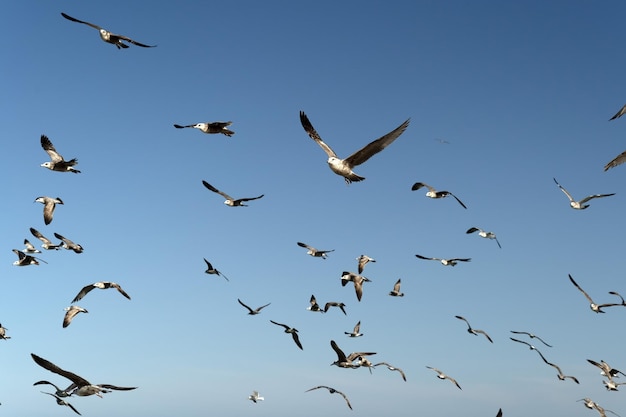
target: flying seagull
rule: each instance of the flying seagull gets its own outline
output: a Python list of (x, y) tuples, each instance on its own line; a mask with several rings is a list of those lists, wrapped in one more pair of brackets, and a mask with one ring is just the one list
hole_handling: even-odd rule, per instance
[(537, 336), (532, 333), (527, 332), (523, 331), (510, 331), (511, 333), (518, 334), (525, 334), (529, 336), (532, 339), (536, 338), (537, 339), (542, 342), (542, 343), (548, 347), (552, 347), (552, 346), (548, 344), (542, 339), (538, 336)]
[(586, 407), (590, 409), (594, 409), (599, 412), (600, 417), (607, 417), (605, 412), (609, 412), (619, 417), (619, 415), (612, 411), (607, 409), (605, 409), (599, 405), (599, 404), (588, 398), (584, 398), (576, 401), (584, 401), (585, 408)]
[(182, 125), (174, 124), (174, 127), (178, 129), (189, 128), (195, 128), (207, 134), (213, 134), (220, 133), (226, 136), (231, 137), (235, 132), (227, 128), (232, 124), (232, 121), (225, 122), (219, 121), (217, 122), (198, 123), (189, 125)]
[(626, 162), (626, 151), (624, 151), (604, 166), (604, 171), (606, 171), (611, 168), (615, 167), (622, 164), (622, 163)]
[(461, 316), (457, 315), (455, 317), (460, 320), (464, 321), (467, 325), (468, 327), (467, 332), (474, 335), (482, 334), (486, 337), (489, 342), (493, 343), (493, 341), (490, 337), (485, 331), (478, 329), (473, 329), (469, 323), (468, 320)]
[(87, 310), (83, 308), (78, 306), (73, 305), (68, 307), (64, 309), (66, 313), (63, 320), (63, 328), (64, 328), (68, 327), (71, 323), (74, 317), (79, 313), (88, 313), (88, 311)]
[(324, 312), (326, 312), (328, 311), (330, 307), (339, 307), (344, 314), (344, 315), (348, 315), (347, 314), (344, 308), (345, 306), (345, 304), (341, 302), (335, 302), (331, 301), (326, 303), (324, 308)]
[(427, 257), (417, 254), (415, 256), (420, 259), (427, 260), (433, 260), (440, 261), (442, 265), (447, 266), (454, 266), (459, 262), (470, 262), (472, 258), (454, 258), (446, 259), (431, 257)]
[(202, 182), (205, 187), (214, 192), (219, 194), (225, 198), (224, 204), (232, 207), (239, 206), (248, 206), (243, 202), (259, 199), (263, 197), (263, 194), (257, 197), (247, 198), (235, 199), (227, 194), (217, 189), (207, 182), (203, 180)]
[(59, 204), (64, 205), (63, 201), (59, 198), (55, 198), (44, 196), (40, 196), (33, 201), (38, 202), (44, 205), (43, 211), (44, 223), (47, 225), (51, 223), (53, 219), (53, 215), (56, 205)]
[(245, 304), (238, 298), (237, 301), (238, 299), (239, 304), (246, 308), (249, 312), (247, 313), (250, 315), (255, 315), (259, 314), (261, 310), (271, 304), (271, 303), (266, 304), (256, 308), (254, 310)]
[(38, 365), (52, 372), (62, 376), (72, 381), (72, 384), (65, 390), (70, 395), (87, 396), (95, 394), (101, 397), (101, 393), (107, 393), (111, 390), (133, 390), (137, 387), (120, 387), (108, 384), (92, 384), (83, 378), (71, 372), (64, 370), (45, 359), (31, 353), (31, 356)]
[(389, 292), (389, 295), (392, 296), (403, 297), (404, 295), (405, 294), (400, 291), (401, 281), (401, 279), (398, 279), (398, 280), (395, 284), (392, 291)]
[(363, 290), (362, 286), (364, 282), (370, 282), (372, 281), (363, 276), (356, 274), (352, 272), (344, 271), (341, 277), (342, 286), (346, 286), (348, 282), (352, 281), (355, 289), (356, 296), (358, 301), (361, 301)]
[(602, 375), (610, 379), (614, 377), (619, 377), (619, 373), (626, 376), (623, 372), (617, 369), (612, 368), (610, 365), (602, 360), (599, 363), (593, 360), (589, 359), (587, 359), (588, 362), (593, 365), (597, 367), (601, 370), (601, 375)]
[(228, 281), (230, 280), (218, 270), (214, 268), (210, 262), (204, 258), (207, 268), (205, 271), (206, 274), (209, 274), (221, 276)]
[(626, 113), (626, 105), (624, 105), (614, 116), (609, 119), (609, 121), (616, 119), (620, 117)]
[(96, 288), (101, 289), (107, 289), (114, 288), (122, 295), (126, 298), (130, 300), (131, 298), (121, 287), (120, 285), (114, 282), (106, 281), (98, 282), (84, 286), (75, 297), (72, 301), (72, 304), (80, 300), (92, 290)]
[(6, 336), (6, 330), (8, 330), (8, 329), (4, 327), (0, 324), (0, 339), (5, 340), (7, 340), (11, 338), (10, 336)]
[(361, 254), (358, 258), (356, 258), (358, 262), (358, 272), (360, 275), (363, 271), (366, 264), (370, 262), (376, 262), (376, 260), (366, 255)]
[(533, 345), (525, 341), (520, 340), (512, 337), (510, 337), (511, 340), (529, 346), (530, 351), (531, 350), (535, 350), (539, 353), (540, 353), (537, 348)]
[(251, 395), (249, 395), (248, 399), (255, 403), (257, 403), (257, 401), (263, 401), (264, 399), (264, 397), (260, 396), (259, 392), (257, 391), (253, 391)]
[(471, 227), (465, 232), (469, 234), (479, 231), (478, 235), (483, 238), (492, 239), (496, 241), (497, 245), (501, 248), (501, 246), (497, 238), (495, 233), (491, 232), (484, 231), (484, 230), (477, 227)]
[(389, 363), (385, 362), (381, 362), (373, 365), (375, 367), (382, 365), (386, 366), (389, 370), (399, 372), (402, 378), (406, 383), (407, 380), (405, 374), (401, 369), (391, 365)]
[(555, 364), (548, 361), (547, 360), (539, 350), (535, 348), (534, 350), (539, 354), (542, 359), (547, 365), (551, 366), (556, 369), (558, 373), (557, 376), (559, 380), (563, 381), (568, 378), (572, 380), (576, 383), (579, 384), (579, 382), (577, 378), (573, 376), (564, 375), (559, 366)]
[(327, 254), (334, 251), (334, 249), (332, 250), (318, 250), (315, 248), (306, 244), (301, 242), (297, 242), (298, 247), (299, 246), (308, 249), (307, 254), (313, 257), (319, 257), (323, 259), (327, 259)]
[(66, 391), (61, 389), (56, 385), (53, 383), (46, 380), (42, 380), (34, 383), (33, 386), (37, 385), (41, 385), (45, 384), (46, 385), (50, 385), (54, 387), (56, 391), (55, 390), (55, 395), (59, 397), (67, 397), (71, 394)]
[(114, 45), (119, 49), (127, 48), (130, 46), (122, 42), (125, 41), (138, 46), (147, 48), (151, 47), (155, 47), (157, 45), (148, 45), (137, 42), (128, 37), (122, 35), (114, 34), (97, 25), (84, 21), (79, 20), (68, 15), (62, 12), (61, 15), (65, 18), (71, 21), (84, 24), (89, 26), (98, 30), (101, 38), (103, 41)]
[(373, 352), (353, 352), (347, 356), (345, 354), (339, 347), (334, 340), (330, 340), (330, 345), (337, 355), (337, 360), (330, 364), (343, 368), (349, 368), (354, 369), (359, 367), (360, 365), (353, 362), (358, 359), (361, 360), (365, 356), (373, 355), (377, 353)]
[(352, 168), (365, 162), (373, 156), (381, 151), (389, 145), (403, 133), (408, 126), (410, 119), (408, 119), (394, 130), (368, 144), (345, 159), (340, 159), (337, 155), (321, 138), (312, 125), (305, 113), (301, 110), (300, 115), (300, 120), (303, 127), (306, 132), (324, 151), (328, 156), (327, 162), (331, 170), (337, 174), (343, 177), (347, 184), (364, 180), (365, 178), (358, 175), (352, 171)]
[(270, 320), (270, 322), (276, 325), (281, 326), (285, 329), (284, 332), (286, 333), (290, 333), (296, 345), (302, 350), (303, 350), (303, 348), (298, 335), (298, 330), (287, 325), (276, 322), (272, 320)]
[(456, 200), (463, 208), (467, 209), (464, 203), (457, 197), (449, 191), (438, 191), (432, 187), (427, 184), (421, 182), (417, 182), (412, 186), (411, 191), (415, 191), (425, 186), (429, 190), (426, 194), (427, 197), (435, 199), (444, 198), (450, 196), (456, 199)]
[(583, 293), (583, 294), (589, 302), (590, 304), (590, 309), (596, 313), (604, 313), (606, 312), (602, 310), (602, 308), (614, 306), (619, 306), (623, 304), (608, 303), (602, 304), (595, 304), (591, 297), (574, 281), (573, 277), (569, 274), (568, 273), (569, 278), (572, 283), (579, 291)]
[(304, 392), (307, 392), (323, 388), (328, 390), (330, 394), (335, 394), (335, 393), (339, 394), (343, 397), (346, 402), (348, 407), (352, 410), (352, 407), (346, 395), (342, 392), (331, 387), (321, 385), (309, 389)]
[(47, 162), (42, 163), (40, 166), (44, 167), (50, 170), (60, 172), (68, 172), (79, 173), (82, 172), (74, 168), (73, 168), (79, 161), (75, 158), (68, 161), (64, 160), (63, 156), (58, 153), (52, 143), (46, 135), (41, 135), (41, 146), (46, 152), (49, 156), (51, 160)]
[(12, 265), (18, 266), (39, 265), (39, 261), (46, 263), (48, 263), (47, 262), (41, 259), (31, 255), (28, 255), (23, 252), (16, 249), (12, 249), (13, 252), (18, 256), (18, 260), (14, 261)]
[(68, 250), (72, 250), (76, 253), (82, 253), (83, 251), (83, 247), (79, 244), (77, 244), (70, 240), (55, 232), (54, 236), (62, 241), (62, 247)]
[(310, 305), (311, 306), (307, 307), (307, 310), (315, 312), (319, 312), (324, 313), (324, 311), (318, 304), (314, 295), (311, 295), (310, 301)]
[(356, 325), (354, 327), (352, 332), (343, 332), (350, 337), (359, 337), (364, 335), (361, 333), (360, 332), (360, 326), (361, 322), (359, 320)]
[(28, 240), (29, 239), (24, 239), (24, 242), (25, 248), (23, 251), (23, 252), (28, 253), (41, 253), (41, 251), (35, 248)]
[(571, 208), (578, 210), (582, 210), (587, 208), (591, 205), (585, 203), (595, 198), (601, 198), (615, 195), (615, 193), (605, 194), (597, 194), (588, 196), (583, 199), (579, 201), (574, 200), (574, 199), (569, 193), (569, 192), (560, 185), (554, 177), (553, 180), (561, 190), (569, 199)]
[(50, 240), (39, 232), (39, 231), (32, 227), (30, 229), (31, 234), (38, 239), (42, 241), (42, 243), (41, 247), (47, 250), (59, 250), (62, 246), (62, 242), (58, 244), (53, 244), (51, 240)]
[(81, 413), (73, 406), (68, 402), (59, 397), (58, 395), (51, 393), (40, 391), (43, 393), (51, 396), (55, 398), (58, 405), (70, 407), (76, 414), (81, 415)]
[(438, 369), (433, 367), (427, 366), (425, 367), (434, 371), (439, 375), (436, 376), (440, 379), (447, 379), (451, 381), (453, 383), (460, 389), (462, 389), (461, 387), (455, 379), (445, 374)]

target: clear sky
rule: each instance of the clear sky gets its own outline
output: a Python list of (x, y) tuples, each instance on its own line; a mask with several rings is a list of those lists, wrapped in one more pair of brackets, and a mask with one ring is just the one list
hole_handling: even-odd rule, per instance
[[(622, 38), (626, 8), (622, 2), (376, 1), (315, 2), (69, 1), (9, 2), (0, 15), (0, 48), (3, 52), (1, 113), (3, 204), (0, 320), (11, 340), (0, 341), (0, 410), (4, 416), (73, 415), (31, 384), (44, 378), (64, 387), (69, 381), (36, 365), (30, 356), (31, 351), (93, 382), (140, 387), (135, 391), (68, 400), (85, 416), (152, 417), (221, 415), (271, 417), (417, 415), (494, 416), (500, 407), (506, 416), (587, 416), (596, 413), (575, 401), (586, 396), (621, 415), (626, 414), (623, 392), (606, 392), (599, 371), (585, 359), (604, 360), (616, 368), (626, 368), (624, 325), (626, 309), (617, 306), (595, 315), (583, 295), (569, 282), (568, 273), (599, 303), (616, 300), (607, 291), (626, 292), (622, 265), (626, 166), (603, 172), (603, 166), (626, 148), (626, 119), (607, 120), (626, 103)], [(354, 170), (367, 180), (349, 185), (327, 167), (325, 153), (304, 132), (297, 114), (304, 110), (323, 139), (343, 158), (411, 118), (409, 128), (390, 146)], [(55, 231), (84, 246), (84, 253), (46, 251), (38, 256), (49, 263), (21, 268), (11, 265), (25, 237), (39, 247), (30, 226), (52, 238)], [(345, 352), (374, 351), (373, 362), (386, 361), (406, 371), (407, 382), (385, 368), (351, 370), (328, 366), (337, 358), (329, 342), (334, 339)], [(132, 298), (129, 302), (114, 290), (94, 290), (77, 304), (89, 311), (62, 329), (63, 310), (83, 286), (98, 281), (117, 281)], [(554, 347), (538, 347), (545, 357), (581, 382), (558, 381), (555, 370), (525, 346), (510, 341), (510, 329), (534, 332)], [(39, 144), (45, 133), (65, 158), (78, 157), (80, 174), (50, 172), (39, 165), (49, 159)], [(61, 12), (157, 47), (118, 49), (101, 41), (95, 29), (63, 19)], [(352, 286), (341, 287), (341, 271), (356, 271), (356, 257), (362, 253), (378, 260), (366, 266), (363, 299), (358, 303)], [(570, 209), (553, 176), (578, 199), (595, 193), (617, 193), (580, 212)], [(219, 120), (232, 121), (233, 138), (172, 126)], [(202, 179), (235, 197), (265, 196), (246, 207), (231, 208), (202, 185)], [(410, 188), (418, 180), (455, 194), (467, 205), (467, 211), (451, 198), (434, 200)], [(43, 224), (42, 206), (32, 200), (43, 195), (63, 198), (50, 225)], [(323, 315), (305, 310), (313, 293), (319, 302), (344, 301), (347, 315), (336, 308)], [(451, 267), (415, 258), (415, 254), (441, 258), (470, 257), (472, 261)], [(355, 409), (351, 412), (339, 396), (306, 389), (324, 384), (345, 392)], [(496, 233), (502, 245), (464, 232), (473, 225)], [(310, 257), (297, 241), (333, 251), (326, 260)], [(468, 333), (456, 314), (489, 333), (495, 343)], [(271, 320), (298, 328), (303, 351)], [(429, 364), (457, 379), (463, 390), (437, 378)], [(231, 280), (205, 274), (204, 257)], [(247, 315), (238, 298), (253, 308), (271, 302), (258, 316)], [(387, 296), (398, 278), (402, 279), (403, 298)], [(360, 320), (363, 337), (352, 339), (344, 335)], [(266, 400), (254, 405), (246, 396), (256, 389)]]

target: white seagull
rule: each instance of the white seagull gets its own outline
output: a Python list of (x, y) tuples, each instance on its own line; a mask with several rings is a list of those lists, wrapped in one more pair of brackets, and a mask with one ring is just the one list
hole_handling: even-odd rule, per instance
[(96, 288), (99, 289), (107, 289), (114, 288), (122, 295), (126, 298), (130, 300), (131, 298), (121, 287), (120, 285), (114, 282), (102, 281), (103, 282), (98, 282), (84, 286), (75, 297), (72, 301), (72, 304), (80, 300), (92, 290)]
[(82, 253), (83, 251), (83, 247), (79, 244), (77, 244), (61, 235), (55, 232), (54, 236), (62, 241), (62, 247), (68, 250), (72, 250), (76, 253)]
[(365, 277), (358, 274), (352, 273), (354, 272), (343, 271), (341, 278), (342, 287), (343, 286), (347, 285), (348, 282), (353, 282), (354, 287), (358, 302), (361, 301), (363, 290), (363, 282), (371, 282), (371, 280)]
[(313, 257), (319, 257), (323, 259), (327, 259), (327, 254), (334, 251), (334, 249), (332, 250), (319, 250), (313, 247), (302, 242), (297, 242), (298, 247), (299, 246), (307, 249), (307, 254)]
[(260, 396), (259, 392), (257, 391), (253, 391), (251, 395), (249, 395), (248, 399), (255, 403), (256, 403), (259, 401), (263, 401), (264, 399), (264, 397)]
[(470, 262), (472, 258), (453, 258), (447, 259), (432, 257), (427, 257), (417, 254), (415, 256), (420, 259), (427, 260), (433, 260), (440, 261), (442, 265), (447, 266), (453, 266), (457, 265), (458, 262)]
[(24, 242), (25, 248), (23, 251), (23, 252), (28, 253), (41, 253), (41, 251), (40, 251), (33, 246), (28, 240), (29, 239), (24, 239)]
[(440, 379), (447, 379), (451, 381), (453, 383), (460, 389), (462, 389), (461, 387), (455, 379), (445, 374), (438, 369), (433, 367), (427, 366), (425, 367), (434, 371), (439, 375), (436, 376)]
[(392, 296), (403, 297), (404, 295), (405, 294), (400, 291), (401, 283), (401, 279), (398, 279), (394, 286), (392, 291), (390, 291), (389, 295)]
[(72, 381), (72, 383), (65, 391), (72, 395), (84, 396), (97, 395), (101, 397), (101, 393), (107, 393), (111, 390), (133, 390), (137, 387), (120, 387), (109, 384), (92, 384), (83, 378), (71, 372), (64, 370), (45, 359), (31, 353), (31, 356), (38, 365), (52, 372), (62, 376)]
[(324, 151), (328, 156), (327, 162), (331, 170), (337, 174), (343, 177), (347, 184), (364, 180), (365, 178), (358, 175), (352, 171), (352, 168), (365, 162), (373, 156), (381, 151), (389, 145), (403, 133), (408, 126), (410, 119), (408, 119), (394, 130), (368, 144), (345, 159), (340, 159), (334, 151), (323, 141), (310, 122), (305, 113), (301, 110), (300, 115), (300, 120), (303, 127), (306, 132)]
[(151, 47), (155, 47), (157, 45), (148, 45), (140, 43), (128, 37), (121, 35), (112, 33), (97, 25), (84, 21), (79, 20), (68, 15), (62, 12), (61, 15), (65, 18), (71, 21), (84, 24), (89, 26), (98, 30), (101, 38), (104, 42), (109, 43), (115, 45), (118, 49), (127, 48), (130, 46), (122, 42), (125, 41), (138, 46), (147, 48)]
[(53, 219), (53, 214), (57, 203), (58, 204), (64, 205), (62, 200), (58, 197), (54, 198), (46, 196), (40, 196), (33, 201), (38, 202), (44, 205), (43, 211), (44, 223), (47, 225), (51, 223)]
[(360, 332), (360, 326), (361, 322), (359, 320), (356, 325), (354, 327), (352, 332), (343, 332), (350, 337), (359, 337), (364, 335), (361, 333)]
[(68, 172), (79, 173), (82, 172), (78, 170), (73, 167), (79, 162), (76, 158), (74, 158), (68, 161), (64, 160), (63, 156), (58, 153), (52, 143), (46, 135), (41, 135), (41, 146), (49, 156), (51, 160), (47, 162), (42, 163), (40, 166), (44, 167), (50, 170), (60, 172)]
[(42, 241), (42, 248), (46, 249), (47, 250), (58, 250), (63, 246), (62, 242), (58, 244), (53, 244), (51, 240), (50, 240), (39, 232), (39, 231), (31, 227), (30, 230), (31, 234), (38, 239)]
[(605, 194), (597, 194), (588, 196), (581, 200), (577, 201), (569, 194), (569, 192), (560, 185), (554, 177), (553, 180), (561, 190), (567, 197), (569, 199), (571, 208), (578, 210), (582, 210), (588, 208), (590, 204), (584, 204), (594, 198), (601, 198), (615, 195), (615, 193)]
[(478, 235), (483, 238), (491, 239), (496, 241), (497, 245), (501, 248), (501, 246), (497, 238), (495, 233), (491, 232), (484, 231), (484, 230), (477, 227), (470, 227), (466, 232), (466, 234), (470, 234), (479, 231)]
[(227, 128), (232, 124), (232, 121), (225, 122), (219, 121), (217, 122), (198, 123), (189, 125), (182, 125), (174, 124), (174, 127), (178, 129), (189, 128), (194, 128), (199, 130), (207, 134), (214, 134), (219, 133), (223, 134), (228, 137), (231, 137), (235, 132)]
[(13, 264), (15, 266), (39, 265), (39, 261), (46, 263), (48, 263), (47, 262), (41, 259), (31, 255), (28, 255), (23, 252), (16, 249), (12, 249), (13, 252), (18, 256), (18, 260), (14, 261)]
[(569, 273), (568, 276), (573, 285), (583, 294), (590, 304), (590, 309), (596, 313), (605, 313), (602, 308), (614, 306), (621, 306), (622, 304), (609, 303), (601, 304), (596, 304), (592, 299), (574, 280), (572, 276)]
[(426, 194), (427, 197), (435, 199), (444, 198), (450, 196), (452, 196), (463, 208), (467, 209), (464, 203), (457, 197), (449, 191), (438, 191), (429, 185), (425, 183), (421, 182), (417, 182), (412, 186), (411, 191), (415, 191), (425, 186), (429, 190)]
[(227, 194), (217, 189), (207, 182), (203, 180), (202, 182), (205, 187), (214, 192), (219, 194), (225, 198), (224, 204), (233, 207), (238, 206), (242, 206), (246, 207), (247, 205), (242, 203), (262, 198), (264, 196), (263, 194), (259, 196), (250, 198), (245, 198), (235, 199)]

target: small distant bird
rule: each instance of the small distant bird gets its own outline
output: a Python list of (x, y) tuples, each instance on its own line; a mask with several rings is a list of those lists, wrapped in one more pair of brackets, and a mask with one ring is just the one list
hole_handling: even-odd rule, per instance
[(604, 380), (602, 381), (607, 391), (618, 391), (618, 386), (626, 384), (626, 382), (616, 382), (611, 379), (607, 380)]
[(364, 335), (361, 333), (360, 332), (360, 327), (361, 323), (359, 320), (356, 325), (354, 327), (352, 332), (343, 332), (350, 337), (359, 337)]
[(434, 138), (434, 140), (441, 144), (450, 144), (450, 142), (444, 139), (438, 138)]
[(276, 325), (281, 326), (285, 329), (284, 332), (292, 335), (293, 340), (298, 347), (302, 350), (303, 350), (303, 348), (298, 335), (298, 330), (285, 324), (283, 324), (270, 320), (270, 322)]
[(328, 390), (330, 394), (335, 394), (335, 393), (339, 394), (343, 397), (346, 402), (348, 407), (352, 410), (352, 407), (346, 395), (342, 392), (331, 387), (321, 385), (309, 389), (304, 392), (307, 392), (323, 388)]
[(362, 360), (363, 357), (376, 354), (375, 352), (353, 352), (346, 356), (345, 354), (339, 347), (334, 340), (330, 340), (330, 345), (337, 355), (337, 360), (330, 364), (343, 368), (350, 368), (354, 369), (360, 367), (360, 364), (353, 363), (358, 359)]
[(624, 105), (614, 116), (609, 119), (609, 121), (616, 119), (620, 117), (626, 113), (626, 105)]
[(544, 362), (548, 365), (556, 369), (558, 373), (557, 376), (559, 380), (563, 381), (566, 379), (570, 379), (574, 381), (575, 383), (579, 384), (579, 382), (577, 378), (573, 376), (564, 375), (559, 366), (555, 364), (548, 361), (547, 360), (539, 350), (535, 348), (534, 350), (538, 353)]
[(585, 408), (586, 407), (590, 409), (594, 409), (599, 412), (600, 417), (606, 417), (606, 412), (609, 412), (619, 417), (619, 415), (612, 411), (607, 409), (605, 409), (602, 407), (597, 403), (588, 398), (584, 398), (576, 401), (584, 401)]
[(532, 339), (536, 338), (537, 339), (543, 343), (545, 345), (549, 347), (553, 347), (552, 346), (548, 344), (542, 339), (540, 337), (528, 332), (522, 331), (510, 331), (511, 333), (518, 334), (525, 334), (529, 336)]
[(358, 262), (358, 272), (360, 275), (363, 271), (366, 264), (370, 262), (376, 262), (376, 260), (366, 255), (361, 254), (358, 258), (356, 258)]
[(210, 262), (204, 258), (207, 268), (205, 271), (206, 274), (209, 274), (221, 276), (228, 281), (230, 280), (218, 270), (214, 268)]
[(404, 293), (400, 292), (401, 280), (402, 279), (398, 279), (398, 280), (395, 284), (392, 291), (390, 291), (389, 295), (392, 296), (403, 297), (404, 295)]
[(239, 299), (237, 299), (240, 305), (241, 305), (246, 308), (249, 312), (248, 314), (251, 315), (255, 315), (259, 314), (261, 310), (271, 304), (272, 303), (268, 303), (259, 307), (258, 307), (255, 309), (254, 310), (245, 304)]
[(622, 164), (622, 163), (626, 162), (626, 151), (624, 151), (604, 166), (604, 171), (606, 171), (611, 168), (615, 167)]
[(404, 381), (407, 381), (405, 373), (402, 370), (402, 369), (395, 367), (391, 365), (386, 362), (382, 362), (372, 365), (375, 367), (382, 365), (386, 366), (389, 370), (394, 371), (396, 371), (400, 373)]
[(58, 153), (52, 143), (46, 135), (41, 135), (41, 146), (49, 156), (52, 161), (45, 162), (39, 165), (53, 171), (62, 172), (68, 172), (79, 173), (82, 172), (74, 168), (73, 168), (79, 161), (75, 158), (68, 161), (64, 160), (63, 156)]
[(419, 182), (415, 182), (410, 190), (415, 191), (425, 186), (429, 190), (426, 194), (427, 197), (435, 199), (444, 198), (450, 196), (452, 196), (463, 208), (467, 209), (464, 203), (457, 197), (449, 191), (438, 191), (429, 185), (425, 183)]
[(122, 295), (126, 298), (130, 300), (131, 298), (121, 287), (120, 285), (114, 282), (106, 281), (101, 281), (103, 282), (98, 282), (84, 286), (75, 297), (72, 301), (72, 304), (80, 300), (92, 290), (96, 288), (99, 289), (107, 289), (114, 288)]
[(256, 403), (259, 401), (263, 401), (264, 399), (264, 397), (260, 396), (259, 392), (257, 391), (253, 391), (251, 395), (249, 395), (248, 399), (255, 403)]
[(64, 400), (55, 394), (41, 391), (43, 393), (51, 396), (55, 398), (58, 405), (70, 407), (76, 414), (81, 415), (81, 413), (73, 406), (68, 402)]
[(62, 242), (62, 247), (68, 250), (72, 250), (76, 253), (82, 253), (83, 251), (83, 247), (79, 244), (77, 244), (70, 240), (55, 232), (54, 235), (57, 239), (60, 239), (63, 243)]
[(560, 185), (554, 177), (553, 180), (561, 190), (569, 199), (571, 208), (578, 210), (583, 210), (589, 207), (591, 205), (585, 203), (595, 198), (601, 198), (615, 195), (615, 193), (605, 194), (597, 194), (588, 196), (581, 200), (577, 201), (569, 194), (567, 190)]
[(51, 240), (50, 240), (39, 232), (39, 231), (31, 227), (30, 230), (31, 234), (38, 239), (42, 241), (42, 248), (46, 249), (47, 250), (59, 250), (62, 246), (62, 242), (58, 244), (53, 244)]
[(13, 252), (17, 255), (18, 255), (18, 260), (13, 262), (13, 265), (18, 266), (39, 265), (39, 261), (46, 263), (48, 263), (47, 262), (34, 256), (25, 254), (25, 253), (16, 249), (12, 249)]
[(88, 313), (88, 311), (87, 310), (83, 308), (78, 306), (73, 305), (68, 307), (64, 309), (66, 313), (63, 320), (63, 328), (64, 328), (68, 327), (71, 323), (74, 317), (79, 313)]
[(573, 277), (569, 274), (568, 273), (569, 278), (572, 283), (586, 298), (589, 302), (590, 304), (590, 309), (596, 313), (604, 313), (606, 312), (602, 310), (602, 308), (614, 306), (619, 306), (623, 304), (608, 303), (602, 304), (595, 304), (591, 297), (574, 281)]
[(434, 371), (439, 375), (436, 376), (440, 379), (447, 379), (451, 381), (453, 383), (460, 389), (462, 389), (461, 387), (455, 379), (445, 374), (438, 369), (433, 367), (427, 366), (425, 367)]
[(148, 45), (137, 42), (128, 37), (122, 35), (114, 34), (97, 25), (84, 21), (79, 20), (68, 15), (64, 13), (60, 13), (63, 17), (71, 21), (84, 24), (89, 26), (98, 30), (101, 38), (104, 42), (109, 43), (115, 45), (119, 49), (124, 49), (130, 46), (122, 42), (125, 41), (138, 46), (147, 48), (151, 47), (155, 47), (157, 45)]
[(23, 251), (23, 252), (28, 253), (41, 253), (41, 251), (40, 251), (33, 246), (28, 240), (29, 239), (24, 239), (24, 242), (25, 248)]
[(351, 272), (343, 271), (341, 278), (342, 286), (346, 286), (348, 282), (352, 281), (354, 285), (356, 295), (358, 301), (361, 301), (363, 290), (362, 286), (364, 282), (372, 282), (368, 278)]
[(345, 304), (341, 302), (331, 302), (333, 301), (325, 303), (324, 312), (326, 312), (328, 311), (330, 307), (339, 307), (344, 314), (344, 315), (348, 315), (347, 314), (344, 308), (345, 306)]
[(224, 204), (229, 205), (227, 206), (234, 207), (239, 206), (248, 207), (244, 202), (250, 201), (262, 198), (264, 196), (263, 194), (259, 196), (250, 198), (245, 198), (235, 199), (227, 194), (217, 189), (207, 182), (203, 180), (202, 182), (205, 187), (214, 192), (219, 194), (225, 198)]
[(312, 295), (310, 299), (310, 305), (311, 306), (307, 307), (307, 310), (315, 312), (320, 312), (324, 313), (324, 311), (318, 304), (314, 295)]
[(306, 132), (324, 151), (328, 157), (327, 163), (332, 171), (343, 177), (347, 185), (348, 184), (366, 179), (358, 175), (352, 171), (353, 167), (360, 165), (368, 160), (374, 155), (380, 152), (389, 145), (405, 131), (409, 124), (410, 119), (408, 119), (394, 130), (365, 146), (348, 157), (344, 159), (339, 158), (335, 152), (323, 141), (318, 133), (314, 128), (305, 113), (301, 110), (300, 115), (300, 120), (303, 127)]
[(319, 250), (313, 247), (301, 242), (297, 242), (298, 247), (299, 246), (308, 249), (307, 254), (313, 257), (319, 257), (323, 259), (327, 259), (327, 254), (334, 251), (334, 249), (332, 250)]
[(474, 335), (482, 334), (486, 337), (489, 342), (493, 343), (493, 341), (490, 337), (485, 331), (478, 329), (473, 329), (468, 321), (468, 320), (461, 316), (457, 315), (455, 317), (460, 320), (464, 321), (467, 325), (468, 327), (467, 332)]
[(497, 238), (495, 233), (491, 232), (483, 231), (485, 230), (475, 227), (471, 227), (465, 232), (469, 234), (479, 231), (478, 235), (483, 238), (485, 238), (495, 240), (499, 247), (500, 248), (502, 247), (501, 246)]
[(59, 204), (64, 205), (63, 201), (59, 198), (55, 198), (44, 196), (40, 196), (33, 201), (36, 202), (41, 202), (44, 206), (43, 210), (44, 222), (47, 225), (51, 223), (53, 219), (53, 215), (56, 205)]
[(189, 128), (194, 128), (199, 130), (207, 134), (215, 134), (219, 133), (223, 134), (228, 137), (231, 137), (235, 132), (227, 128), (232, 124), (232, 121), (225, 122), (219, 121), (217, 122), (198, 123), (189, 125), (182, 125), (174, 124), (174, 127), (178, 129)]
[(0, 324), (0, 339), (5, 340), (7, 340), (11, 338), (11, 337), (6, 335), (6, 330), (8, 330), (8, 329), (4, 327)]
[(420, 259), (427, 260), (433, 260), (440, 261), (442, 265), (447, 266), (453, 266), (457, 265), (458, 262), (470, 262), (472, 258), (455, 258), (445, 259), (433, 257), (427, 257), (417, 254), (415, 256)]
[(135, 387), (121, 387), (109, 384), (92, 384), (83, 378), (71, 372), (64, 370), (47, 360), (31, 353), (31, 356), (38, 365), (52, 372), (71, 380), (72, 384), (66, 389), (69, 395), (86, 396), (95, 395), (102, 397), (101, 393), (107, 393), (111, 390), (121, 390), (125, 391), (137, 389)]

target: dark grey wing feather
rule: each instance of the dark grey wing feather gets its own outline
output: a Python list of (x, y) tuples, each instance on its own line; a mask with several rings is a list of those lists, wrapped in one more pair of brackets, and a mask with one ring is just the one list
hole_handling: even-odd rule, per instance
[(392, 131), (368, 144), (345, 159), (345, 162), (352, 166), (356, 166), (361, 164), (368, 160), (369, 158), (383, 150), (383, 149), (389, 145), (403, 133), (408, 126), (410, 119), (407, 119), (405, 122)]
[(85, 24), (91, 27), (99, 30), (102, 29), (100, 26), (84, 21), (74, 18), (62, 12), (61, 11), (61, 15), (65, 18), (71, 21), (79, 23)]
[(323, 141), (310, 122), (308, 118), (304, 112), (300, 110), (300, 120), (303, 127), (306, 132), (324, 151), (329, 157), (337, 157), (336, 153)]
[(72, 301), (71, 303), (75, 303), (80, 300), (88, 293), (93, 289), (95, 288), (92, 283), (82, 288)]
[(60, 375), (70, 380), (79, 387), (89, 385), (91, 384), (88, 381), (81, 377), (71, 372), (64, 370), (47, 360), (36, 355), (31, 352), (31, 356), (36, 363), (40, 366), (52, 372)]
[(202, 182), (205, 187), (212, 191), (221, 195), (225, 198), (229, 200), (234, 200), (232, 197), (225, 193), (217, 189), (207, 182), (203, 180)]
[(622, 164), (622, 163), (626, 162), (626, 151), (624, 151), (604, 166), (604, 171), (606, 171), (611, 168), (615, 167)]

